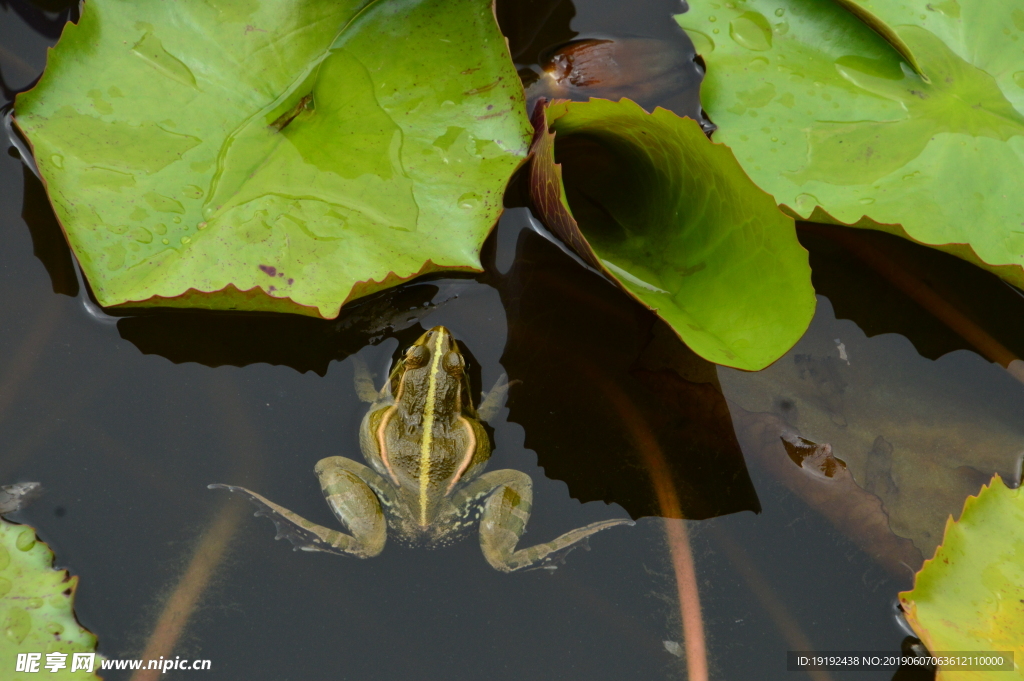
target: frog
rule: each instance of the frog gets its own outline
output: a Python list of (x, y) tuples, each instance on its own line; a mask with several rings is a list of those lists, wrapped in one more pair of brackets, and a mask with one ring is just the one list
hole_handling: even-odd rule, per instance
[(586, 543), (593, 534), (618, 525), (634, 525), (630, 518), (601, 520), (565, 533), (551, 541), (524, 548), (517, 548), (532, 513), (532, 478), (522, 471), (507, 469), (484, 472), (492, 451), (491, 440), (483, 424), (495, 416), (510, 385), (504, 375), (480, 403), (479, 408), (474, 407), (465, 358), (453, 334), (441, 325), (424, 332), (396, 363), (383, 387), (377, 392), (365, 367), (356, 372), (357, 393), (371, 405), (359, 428), (359, 444), (367, 465), (339, 455), (323, 458), (314, 469), (327, 503), (344, 532), (318, 525), (244, 487), (214, 483), (208, 487), (241, 494), (257, 506), (256, 516), (267, 516), (277, 525), (277, 539), (287, 538), (297, 550), (366, 558), (378, 556), (384, 549), (389, 532), (402, 544), (434, 548), (450, 545), (477, 531), (483, 556), (493, 569), (506, 573), (537, 569), (554, 569), (569, 551)]

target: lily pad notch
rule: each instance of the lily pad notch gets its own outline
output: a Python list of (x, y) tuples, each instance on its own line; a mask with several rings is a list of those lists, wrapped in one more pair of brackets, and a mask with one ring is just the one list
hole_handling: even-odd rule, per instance
[(784, 211), (798, 219), (881, 230), (954, 255), (994, 273), (1019, 288), (1024, 288), (1024, 199), (1019, 180), (1024, 172), (1024, 55), (1019, 44), (1024, 35), (1024, 5), (1017, 0), (981, 2), (910, 0), (843, 0), (809, 3), (798, 0), (751, 0), (723, 5), (702, 0), (675, 19), (688, 33), (708, 67), (701, 89), (702, 104), (719, 127), (714, 138), (730, 145), (752, 180), (774, 196)]

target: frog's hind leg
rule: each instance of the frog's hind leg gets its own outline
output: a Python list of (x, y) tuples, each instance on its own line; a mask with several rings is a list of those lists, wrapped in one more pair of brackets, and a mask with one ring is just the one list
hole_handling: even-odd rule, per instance
[(325, 498), (333, 513), (361, 544), (366, 552), (365, 557), (377, 556), (383, 549), (386, 541), (387, 523), (382, 506), (392, 508), (397, 503), (396, 494), (390, 483), (380, 475), (365, 465), (344, 457), (336, 456), (322, 459), (316, 464), (315, 469)]
[(210, 489), (219, 488), (243, 494), (259, 509), (254, 515), (268, 517), (277, 527), (276, 539), (287, 538), (293, 545), (295, 550), (315, 551), (366, 558), (381, 554), (386, 540), (386, 523), (377, 498), (370, 486), (355, 472), (337, 464), (327, 466), (322, 470), (320, 465), (340, 459), (355, 467), (366, 468), (355, 462), (341, 457), (332, 457), (317, 464), (317, 472), (323, 492), (334, 514), (352, 534), (351, 535), (316, 524), (245, 488), (219, 484), (209, 485)]
[(484, 499), (480, 527), (481, 549), (487, 561), (496, 569), (503, 572), (511, 572), (526, 569), (548, 567), (591, 535), (602, 530), (622, 524), (634, 525), (630, 519), (613, 519), (597, 522), (568, 532), (552, 541), (516, 551), (516, 545), (524, 532), (532, 510), (532, 480), (523, 472), (512, 470), (500, 470), (485, 474), (461, 490), (453, 499), (454, 504), (466, 503), (473, 504), (478, 499)]

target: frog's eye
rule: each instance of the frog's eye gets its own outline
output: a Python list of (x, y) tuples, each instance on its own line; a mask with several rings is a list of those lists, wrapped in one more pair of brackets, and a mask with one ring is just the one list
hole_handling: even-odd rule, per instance
[(462, 356), (456, 351), (450, 351), (445, 354), (442, 362), (444, 370), (449, 374), (456, 377), (462, 374), (464, 367), (464, 361)]
[(414, 345), (406, 353), (405, 360), (407, 368), (417, 368), (426, 365), (430, 357), (430, 351), (425, 345)]

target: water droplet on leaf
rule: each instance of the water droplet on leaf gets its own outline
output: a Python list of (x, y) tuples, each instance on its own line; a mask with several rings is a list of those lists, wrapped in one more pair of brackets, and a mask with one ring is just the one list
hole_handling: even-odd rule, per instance
[(16, 547), (21, 551), (26, 552), (32, 549), (36, 542), (35, 532), (30, 529), (24, 529), (18, 536), (16, 540)]
[(480, 205), (481, 197), (477, 194), (473, 192), (469, 192), (460, 196), (458, 200), (458, 207), (465, 209), (472, 209), (477, 207)]
[(732, 20), (730, 24), (730, 36), (737, 44), (754, 51), (762, 51), (769, 50), (772, 45), (772, 31), (767, 19), (762, 15), (756, 12), (748, 11)]
[(805, 193), (802, 193), (796, 197), (795, 202), (798, 209), (802, 211), (809, 211), (821, 203), (819, 199), (813, 195)]
[(8, 611), (6, 618), (6, 628), (4, 632), (7, 638), (15, 644), (20, 644), (26, 637), (31, 629), (31, 619), (28, 613), (24, 609), (11, 607)]

